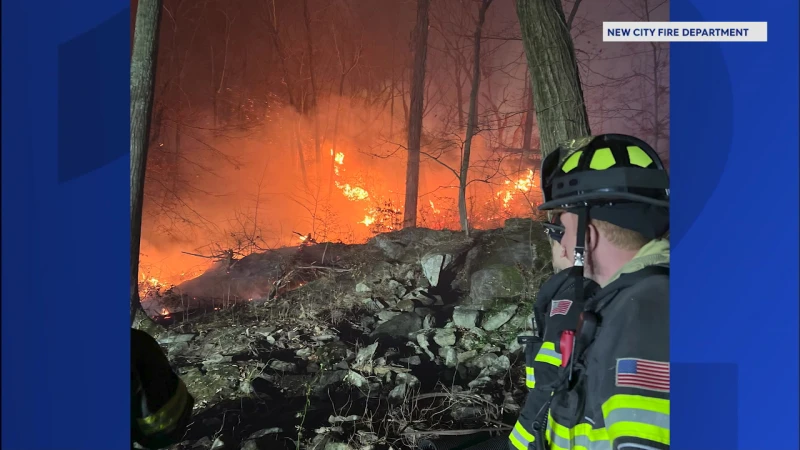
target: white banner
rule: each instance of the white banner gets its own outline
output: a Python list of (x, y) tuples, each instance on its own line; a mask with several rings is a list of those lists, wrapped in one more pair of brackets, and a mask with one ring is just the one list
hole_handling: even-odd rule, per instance
[(603, 42), (767, 42), (767, 22), (603, 22)]

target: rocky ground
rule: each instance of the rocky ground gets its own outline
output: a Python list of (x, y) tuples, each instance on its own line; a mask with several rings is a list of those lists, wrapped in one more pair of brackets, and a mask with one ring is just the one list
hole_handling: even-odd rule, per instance
[(503, 229), (476, 232), (469, 238), (457, 232), (411, 229), (377, 236), (364, 245), (318, 244), (248, 256), (230, 266), (216, 268), (174, 290), (161, 300), (174, 310), (182, 304), (186, 311), (172, 313), (158, 339), (196, 400), (195, 417), (183, 441), (171, 449), (309, 449), (322, 450), (414, 448), (421, 438), (509, 432), (524, 397), (524, 359), (516, 337), (530, 333), (532, 305), (537, 288), (550, 274), (550, 252), (540, 225), (530, 220), (509, 219)]

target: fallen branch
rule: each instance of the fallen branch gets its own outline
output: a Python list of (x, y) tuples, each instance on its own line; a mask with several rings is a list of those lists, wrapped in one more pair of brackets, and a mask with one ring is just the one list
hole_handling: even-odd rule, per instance
[(187, 251), (182, 251), (181, 253), (189, 255), (203, 258), (210, 259), (220, 258), (220, 256), (210, 255), (212, 256), (186, 252)]
[(340, 273), (348, 272), (352, 272), (352, 269), (337, 268), (333, 267), (323, 266), (305, 266), (301, 267), (297, 267), (294, 269), (305, 270), (327, 270)]
[(494, 432), (511, 430), (512, 426), (504, 425), (505, 426), (494, 428), (481, 428), (477, 429), (455, 430), (421, 431), (406, 431), (400, 434), (402, 435), (407, 436), (413, 435), (417, 436), (422, 435), (455, 436), (459, 436), (487, 432)]
[(413, 398), (413, 401), (431, 398), (442, 397), (455, 397), (460, 394), (457, 393), (441, 392), (433, 392), (435, 393), (430, 393), (422, 394), (418, 395)]

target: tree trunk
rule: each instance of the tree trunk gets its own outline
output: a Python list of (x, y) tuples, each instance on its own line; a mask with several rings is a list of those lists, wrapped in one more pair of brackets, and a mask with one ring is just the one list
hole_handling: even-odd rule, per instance
[(389, 136), (389, 140), (392, 141), (394, 140), (394, 121), (395, 99), (395, 83), (394, 74), (393, 72), (391, 83), (390, 113)]
[(395, 38), (393, 34), (392, 41), (392, 63), (391, 88), (390, 113), (389, 136), (389, 140), (392, 141), (394, 140), (394, 112), (395, 108), (394, 106), (396, 93), (395, 95)]
[(543, 156), (552, 151), (564, 140), (590, 135), (590, 129), (572, 40), (560, 0), (517, 0), (517, 11), (521, 28), (522, 39), (530, 69), (534, 103), (540, 134), (540, 147)]
[(308, 55), (311, 90), (311, 102), (309, 110), (311, 114), (313, 122), (315, 147), (315, 157), (317, 173), (319, 175), (322, 162), (319, 124), (317, 104), (318, 101), (313, 52), (313, 38), (311, 32), (311, 19), (308, 4), (308, 0), (303, 0), (303, 12), (306, 31), (306, 42)]
[(131, 232), (130, 277), (130, 301), (131, 321), (135, 322), (137, 318), (146, 317), (141, 305), (138, 288), (138, 276), (144, 187), (154, 90), (154, 82), (158, 45), (158, 36), (161, 13), (161, 0), (139, 0), (136, 15), (133, 49), (131, 60), (130, 109), (131, 126), (130, 130), (131, 136), (131, 195), (130, 202)]
[(414, 59), (408, 127), (408, 153), (403, 228), (416, 228), (420, 160), (420, 144), (422, 127), (423, 111), (425, 71), (427, 53), (428, 19), (430, 0), (418, 0), (417, 7), (417, 21), (413, 36), (412, 44), (414, 51)]
[(295, 122), (293, 127), (298, 159), (303, 185), (306, 190), (309, 188), (308, 179), (304, 155), (303, 148), (300, 136), (300, 124), (301, 116), (298, 116)]
[[(529, 153), (531, 149), (531, 143), (533, 127), (534, 107), (532, 91), (530, 82), (528, 80), (525, 99), (527, 110), (525, 116), (524, 128), (523, 129), (524, 134), (522, 148)], [(525, 79), (530, 80), (530, 79), (527, 75)]]
[(474, 34), (474, 50), (473, 73), (469, 104), (469, 109), (464, 147), (461, 163), (459, 178), (459, 196), (458, 200), (461, 228), (469, 237), (469, 225), (467, 212), (466, 195), (466, 190), (468, 182), (468, 172), (470, 161), (471, 145), (475, 130), (477, 113), (477, 101), (480, 84), (480, 55), (482, 30), (485, 20), (486, 12), (492, 1), (493, 0), (482, 0), (479, 11), (478, 20)]
[(337, 106), (335, 116), (330, 160), (329, 175), (329, 183), (328, 196), (330, 196), (333, 190), (334, 184), (335, 166), (335, 162), (338, 139), (339, 123), (341, 111), (341, 105), (344, 89), (345, 77), (346, 79), (346, 73), (342, 73), (340, 77)]
[(218, 125), (218, 93), (216, 85), (215, 56), (213, 45), (211, 45), (210, 48), (211, 62), (210, 66), (211, 74), (212, 104), (213, 126), (216, 132)]

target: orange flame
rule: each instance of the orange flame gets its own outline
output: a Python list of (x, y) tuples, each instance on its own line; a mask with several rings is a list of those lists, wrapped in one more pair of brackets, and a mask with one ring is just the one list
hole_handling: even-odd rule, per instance
[(528, 192), (533, 187), (535, 187), (534, 174), (532, 170), (528, 168), (528, 174), (516, 180), (512, 183), (510, 180), (506, 180), (504, 184), (510, 186), (510, 189), (498, 192), (497, 197), (502, 199), (503, 207), (507, 208), (509, 204), (514, 197), (514, 194), (518, 192)]
[(343, 193), (348, 199), (355, 201), (365, 200), (369, 197), (369, 193), (364, 189), (357, 186), (353, 187), (349, 184), (341, 184), (336, 180), (335, 184)]
[(363, 224), (369, 227), (370, 226), (376, 221), (375, 217), (370, 215), (365, 215), (364, 219), (357, 223)]
[[(360, 186), (352, 186), (348, 183), (341, 183), (335, 179), (334, 183), (336, 187), (342, 191), (343, 195), (352, 201), (358, 201), (367, 200), (369, 197), (369, 192)], [(345, 156), (343, 152), (336, 152), (334, 160), (337, 165), (334, 167), (335, 175), (340, 176), (339, 166), (343, 166)], [(331, 156), (335, 155), (333, 149), (331, 149)]]

